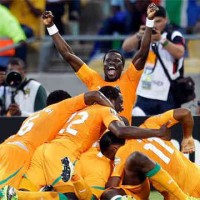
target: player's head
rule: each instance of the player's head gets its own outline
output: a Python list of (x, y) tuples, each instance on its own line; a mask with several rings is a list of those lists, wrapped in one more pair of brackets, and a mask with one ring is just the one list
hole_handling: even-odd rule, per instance
[(114, 106), (115, 109), (118, 113), (122, 111), (123, 109), (123, 98), (120, 90), (118, 90), (120, 89), (115, 87), (109, 86), (105, 86), (103, 87), (102, 87), (99, 91), (111, 101)]
[(110, 131), (107, 132), (101, 137), (100, 142), (100, 149), (103, 155), (110, 159), (110, 160), (114, 160), (115, 156), (115, 155), (117, 151), (121, 146), (125, 144), (125, 140), (124, 138), (120, 138), (116, 136)]
[(104, 56), (103, 60), (104, 70), (105, 80), (109, 82), (115, 81), (120, 78), (121, 75), (124, 68), (125, 60), (124, 56), (118, 51), (116, 50), (109, 50)]
[(162, 32), (165, 28), (167, 24), (167, 19), (166, 12), (165, 8), (161, 6), (156, 6), (160, 9), (157, 11), (156, 12), (154, 20), (154, 27), (158, 30)]
[(71, 95), (67, 92), (63, 90), (56, 90), (52, 92), (48, 95), (46, 102), (47, 106), (52, 105), (50, 104), (54, 104), (66, 99), (71, 98)]

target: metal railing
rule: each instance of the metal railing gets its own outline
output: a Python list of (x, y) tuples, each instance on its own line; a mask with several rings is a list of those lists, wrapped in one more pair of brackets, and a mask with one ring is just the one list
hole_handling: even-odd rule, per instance
[[(64, 66), (65, 64), (64, 70), (70, 71), (71, 69), (70, 67), (66, 67), (66, 63), (64, 64), (62, 59), (59, 59), (59, 62), (58, 59), (54, 56), (50, 56), (49, 50), (53, 45), (53, 41), (51, 37), (49, 36), (45, 36), (39, 40), (33, 37), (26, 40), (26, 44), (28, 45), (37, 41), (39, 41), (41, 44), (39, 51), (39, 56), (38, 56), (36, 61), (34, 60), (33, 64), (29, 62), (29, 67), (31, 64), (33, 69), (39, 71), (37, 72), (53, 71), (51, 70), (56, 71), (58, 68), (58, 72), (63, 70), (63, 64)], [(89, 47), (87, 46), (88, 49), (84, 49), (84, 53), (82, 53), (80, 48), (76, 49), (73, 46), (73, 48), (77, 55), (82, 58), (83, 61), (87, 63), (89, 59), (89, 52), (91, 52), (91, 48), (94, 42), (99, 41), (106, 41), (104, 42), (113, 41), (117, 41), (121, 42), (122, 41), (128, 37), (128, 35), (100, 35), (102, 36), (96, 35), (63, 35), (64, 40), (68, 41), (69, 42), (73, 42), (77, 41), (78, 42), (84, 42), (85, 44), (89, 44)], [(2, 48), (0, 48), (0, 52), (2, 52), (6, 50), (8, 50), (19, 47), (25, 43), (17, 43), (17, 44), (10, 45)], [(196, 34), (194, 35), (183, 35), (186, 40), (186, 41), (193, 40), (200, 40), (200, 34)], [(53, 67), (51, 66), (56, 66), (56, 65), (60, 67)]]
[(29, 44), (34, 42), (37, 40), (33, 37), (28, 39), (24, 42), (21, 42), (10, 45), (8, 45), (2, 48), (0, 48), (0, 52), (1, 52), (15, 48), (19, 47), (25, 43), (25, 44)]
[[(70, 41), (83, 41), (87, 42), (98, 41), (113, 41), (118, 40), (122, 41), (128, 37), (128, 35), (100, 35), (102, 36), (96, 35), (64, 35), (62, 36), (65, 40)], [(0, 52), (2, 52), (6, 50), (10, 50), (11, 49), (16, 48), (22, 45), (24, 43), (16, 43), (16, 44), (5, 46), (7, 47), (0, 48)], [(195, 40), (200, 39), (200, 34), (194, 34), (192, 35), (184, 35), (184, 38), (187, 40)], [(30, 38), (25, 41), (27, 45), (28, 44), (32, 43), (36, 41), (37, 41), (34, 37), (32, 38)], [(52, 40), (50, 36), (46, 36), (41, 39), (41, 42), (43, 42), (47, 41)]]

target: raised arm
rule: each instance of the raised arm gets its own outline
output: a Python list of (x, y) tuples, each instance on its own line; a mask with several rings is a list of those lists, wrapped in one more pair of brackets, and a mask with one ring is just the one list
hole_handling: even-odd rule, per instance
[(192, 134), (194, 125), (194, 121), (191, 113), (190, 110), (189, 110), (185, 108), (179, 108), (174, 110), (174, 119), (175, 119), (180, 122), (183, 128), (183, 139), (181, 143), (181, 151), (184, 153), (191, 153), (195, 151), (195, 147), (194, 140)]
[(175, 124), (179, 123), (182, 125), (183, 131), (183, 139), (181, 145), (181, 151), (184, 153), (191, 153), (195, 151), (195, 149), (194, 140), (192, 135), (194, 123), (193, 117), (191, 113), (191, 111), (186, 108), (178, 108), (176, 109), (170, 110), (165, 112), (160, 115), (152, 116), (147, 119), (141, 126), (143, 126), (149, 128), (155, 127), (157, 128), (161, 126), (163, 124), (168, 122), (168, 127), (170, 127), (174, 125)]
[(160, 129), (152, 129), (142, 128), (134, 126), (126, 126), (120, 121), (114, 121), (110, 123), (108, 129), (114, 133), (117, 137), (129, 139), (141, 139), (153, 137), (158, 137), (162, 139), (168, 140), (171, 139), (171, 133), (170, 129), (167, 128), (167, 124), (163, 125)]
[(108, 99), (99, 91), (88, 91), (90, 92), (86, 92), (84, 95), (84, 100), (86, 105), (91, 105), (95, 103), (106, 106), (114, 108), (113, 104), (111, 103), (109, 99)]
[(45, 26), (46, 26), (50, 36), (51, 36), (57, 49), (67, 63), (69, 63), (75, 72), (77, 72), (84, 63), (80, 58), (75, 55), (72, 49), (69, 45), (58, 32), (59, 31), (53, 21), (54, 16), (53, 15), (51, 11), (45, 11), (42, 15), (43, 22)]
[(141, 41), (140, 49), (137, 51), (132, 60), (132, 62), (135, 66), (137, 70), (142, 70), (144, 67), (148, 54), (150, 46), (151, 41), (152, 29), (154, 25), (154, 20), (153, 20), (157, 9), (158, 9), (156, 5), (153, 3), (152, 3), (148, 6), (147, 13), (147, 18), (145, 31), (143, 37)]

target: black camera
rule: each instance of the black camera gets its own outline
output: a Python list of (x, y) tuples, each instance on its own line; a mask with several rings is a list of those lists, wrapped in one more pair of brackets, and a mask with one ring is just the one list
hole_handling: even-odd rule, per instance
[(157, 34), (156, 30), (154, 29), (152, 29), (152, 34)]
[(17, 89), (18, 89), (22, 82), (22, 77), (20, 73), (15, 71), (12, 71), (8, 73), (5, 80), (6, 84), (12, 88), (11, 101), (11, 103), (15, 103), (15, 97), (17, 93)]
[(22, 82), (22, 77), (20, 73), (15, 71), (12, 71), (8, 73), (6, 77), (6, 80), (5, 81), (7, 85), (14, 88), (18, 88)]

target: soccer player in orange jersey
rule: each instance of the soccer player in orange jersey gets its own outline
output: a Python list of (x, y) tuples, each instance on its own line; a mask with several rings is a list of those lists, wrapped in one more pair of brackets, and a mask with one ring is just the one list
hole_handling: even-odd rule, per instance
[[(86, 200), (89, 199), (99, 199), (101, 195), (105, 189), (105, 185), (110, 175), (111, 171), (113, 167), (113, 163), (103, 155), (100, 151), (99, 146), (99, 142), (95, 142), (91, 148), (87, 151), (80, 155), (80, 159), (76, 162), (75, 167), (75, 173), (73, 173), (73, 177), (71, 180), (71, 184), (68, 189), (68, 191), (65, 195), (69, 198), (75, 199), (77, 198)], [(64, 198), (61, 193), (49, 192), (54, 187), (50, 186), (43, 187), (43, 191), (47, 192), (28, 192), (30, 193), (19, 191), (8, 186), (4, 188), (5, 196), (10, 190), (14, 190), (13, 191), (13, 195), (18, 196), (18, 199), (31, 199), (41, 197), (48, 200), (52, 199), (56, 200), (57, 199)], [(128, 121), (122, 117), (125, 125), (129, 125)], [(64, 174), (65, 172), (63, 168)]]
[(56, 135), (71, 115), (73, 113), (83, 108), (96, 102), (102, 104), (102, 105), (113, 106), (109, 100), (103, 95), (97, 91), (92, 91), (60, 102), (49, 106), (40, 111), (33, 114), (24, 121), (22, 125), (17, 134), (9, 138), (3, 143), (0, 146), (0, 188), (8, 184), (17, 188), (22, 176), (27, 169), (30, 163), (30, 159), (35, 149), (40, 145), (55, 138)]
[[(100, 142), (101, 149), (104, 155), (113, 159), (115, 155), (115, 167), (112, 175), (109, 181), (109, 186), (119, 186), (122, 179), (123, 179), (123, 183), (120, 187), (119, 194), (122, 195), (126, 194), (139, 195), (138, 190), (142, 188), (143, 184), (139, 185), (141, 183), (147, 182), (146, 176), (151, 181), (156, 189), (162, 193), (167, 200), (182, 199), (190, 199), (180, 191), (180, 189), (186, 194), (196, 197), (200, 197), (199, 180), (192, 178), (200, 176), (200, 167), (188, 160), (181, 152), (176, 149), (170, 141), (165, 141), (158, 138), (153, 138), (138, 140), (128, 140), (124, 146), (112, 144), (112, 138), (114, 135), (110, 133), (112, 137), (105, 134)], [(140, 127), (152, 127), (159, 128), (164, 123), (169, 122), (169, 127), (179, 122), (183, 125), (184, 134), (182, 144), (182, 153), (190, 153), (194, 152), (194, 141), (192, 135), (192, 131), (194, 122), (190, 111), (181, 107), (180, 109), (171, 110), (160, 115), (151, 117), (144, 122)], [(168, 185), (170, 190), (165, 190), (168, 189), (158, 182), (160, 181)], [(172, 176), (173, 180), (168, 176), (164, 175), (166, 171)], [(105, 195), (110, 195), (117, 194), (116, 191), (112, 194), (106, 191)], [(148, 188), (146, 183), (146, 196), (148, 198)], [(148, 164), (150, 159), (151, 158), (151, 163), (155, 163), (152, 165)], [(144, 195), (144, 189), (140, 194)], [(145, 171), (150, 168), (150, 172)], [(178, 183), (178, 188), (175, 183)], [(124, 178), (122, 177), (124, 172)], [(192, 173), (192, 176), (188, 175)], [(136, 188), (136, 191), (133, 189)]]
[[(55, 139), (48, 143), (41, 145), (35, 152), (29, 169), (26, 174), (26, 176), (35, 186), (36, 190), (37, 190), (46, 185), (51, 185), (53, 184), (56, 191), (63, 192), (62, 188), (65, 184), (59, 179), (62, 168), (61, 161), (65, 156), (69, 157), (72, 162), (79, 158), (80, 154), (84, 152), (89, 149), (94, 142), (98, 140), (105, 130), (108, 129), (120, 137), (130, 138), (134, 138), (161, 137), (169, 138), (169, 131), (164, 124), (161, 129), (146, 129), (130, 126), (126, 126), (121, 121), (117, 113), (114, 109), (103, 106), (97, 105), (93, 105), (73, 114), (66, 123), (61, 129)], [(103, 86), (100, 90), (113, 104), (116, 110), (119, 112), (123, 109), (122, 104), (123, 102), (121, 93), (118, 89), (110, 86)], [(20, 188), (23, 188), (22, 184)]]
[(90, 68), (78, 57), (74, 53), (70, 46), (65, 41), (58, 32), (57, 28), (53, 22), (53, 16), (51, 11), (44, 12), (42, 16), (44, 25), (46, 26), (49, 33), (51, 35), (58, 50), (63, 57), (72, 67), (76, 73), (76, 74), (82, 81), (86, 85), (89, 90), (95, 89), (99, 89), (100, 87), (108, 85), (113, 86), (118, 86), (122, 93), (124, 100), (124, 111), (120, 114), (126, 117), (130, 123), (132, 115), (131, 113), (133, 105), (135, 104), (136, 98), (136, 89), (143, 71), (142, 71), (148, 55), (150, 42), (151, 42), (151, 35), (152, 29), (154, 22), (154, 16), (157, 9), (156, 4), (150, 4), (147, 10), (146, 28), (145, 30), (143, 39), (142, 39), (140, 48), (134, 56), (130, 65), (126, 71), (122, 74), (124, 67), (125, 60), (123, 56), (120, 52), (116, 50), (112, 50), (105, 54), (103, 59), (104, 71), (104, 78), (102, 78), (100, 74)]
[[(73, 189), (68, 192), (68, 193), (64, 195), (50, 190), (51, 189), (48, 185), (48, 191), (47, 191), (45, 187), (45, 192), (26, 192), (14, 189), (14, 188), (9, 186), (5, 186), (1, 192), (4, 197), (11, 193), (10, 199), (16, 200), (18, 199), (22, 200), (33, 199), (54, 200), (64, 200), (73, 199), (73, 200), (77, 199), (88, 200), (92, 199), (96, 200), (100, 197), (105, 188), (105, 184), (110, 176), (111, 170), (111, 164), (110, 160), (103, 156), (100, 151), (96, 145), (90, 148), (87, 152), (81, 154), (80, 159), (75, 166), (75, 173), (73, 176)], [(0, 198), (1, 200), (1, 193)]]

